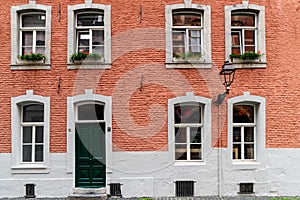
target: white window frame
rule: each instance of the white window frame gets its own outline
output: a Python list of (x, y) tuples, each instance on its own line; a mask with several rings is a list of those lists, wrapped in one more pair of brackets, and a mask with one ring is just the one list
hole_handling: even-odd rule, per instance
[[(43, 106), (43, 108), (45, 107), (44, 105), (36, 102), (32, 102), (34, 103), (25, 104), (21, 106), (21, 124), (20, 122), (21, 130), (21, 163), (43, 163), (44, 161), (45, 155), (45, 151), (43, 150), (43, 160), (42, 162), (35, 162), (35, 152), (36, 154), (35, 147), (37, 145), (43, 145), (43, 148), (44, 150), (45, 140), (45, 136), (43, 132), (43, 143), (36, 143), (35, 136), (36, 138), (36, 127), (39, 126), (43, 126), (43, 130), (44, 128), (44, 122), (23, 122), (23, 120), (24, 106), (29, 105), (36, 105), (38, 104)], [(31, 162), (27, 162), (23, 161), (23, 148), (22, 148), (24, 144), (23, 141), (23, 135), (24, 137), (23, 131), (23, 127), (32, 127), (32, 138), (31, 136), (32, 141), (31, 143), (27, 143), (25, 144), (29, 144), (33, 147), (32, 148)], [(43, 111), (44, 113), (44, 110)]]
[[(233, 139), (233, 133), (232, 135), (231, 140), (233, 145), (236, 144), (240, 144), (241, 146), (241, 159), (233, 159), (233, 156), (232, 159), (234, 161), (247, 161), (256, 160), (256, 105), (254, 104), (242, 104), (238, 103), (233, 105), (233, 106), (240, 105), (246, 105), (253, 106), (254, 108), (254, 123), (233, 123), (232, 129), (235, 127), (241, 128), (241, 142), (234, 142)], [(254, 141), (252, 142), (254, 145), (254, 158), (252, 159), (245, 159), (244, 156), (244, 147), (246, 143), (248, 143), (249, 145), (250, 142), (245, 142), (244, 137), (245, 136), (244, 133), (245, 127), (250, 127), (254, 129)], [(233, 147), (232, 149), (232, 155), (233, 153)], [(233, 132), (233, 130), (231, 131)]]
[[(256, 15), (256, 51), (260, 51), (263, 55), (261, 57), (259, 62), (249, 63), (235, 63), (235, 68), (266, 68), (266, 61), (267, 63), (266, 56), (267, 52), (266, 51), (266, 38), (265, 15), (265, 6), (256, 5), (254, 4), (249, 4), (248, 1), (243, 1), (242, 4), (238, 4), (227, 6), (225, 6), (225, 59), (229, 61), (230, 61), (231, 47), (232, 43), (231, 38), (232, 25), (231, 27), (231, 15), (233, 12), (236, 13), (240, 12), (241, 13), (255, 13)], [(246, 27), (242, 27), (245, 28), (246, 30)], [(251, 29), (253, 28), (252, 26)]]
[[(34, 95), (32, 90), (27, 90), (25, 95), (14, 97), (11, 98), (11, 105), (12, 103), (11, 112), (12, 139), (12, 168), (11, 166), (12, 173), (49, 173), (50, 153), (49, 141), (50, 139), (50, 97), (45, 97), (37, 95)], [(43, 104), (44, 108), (44, 122), (39, 124), (44, 124), (44, 158), (43, 162), (22, 162), (22, 112), (23, 106), (29, 104)]]
[[(211, 150), (211, 99), (199, 96), (194, 96), (193, 92), (187, 92), (185, 96), (176, 97), (168, 100), (168, 125), (169, 151), (171, 160), (173, 160), (175, 165), (192, 165), (197, 164), (195, 165), (201, 164), (199, 165), (205, 164), (206, 156)], [(202, 128), (201, 141), (202, 147), (201, 151), (202, 155), (202, 160), (175, 160), (175, 130), (175, 126), (174, 109), (174, 105), (179, 104), (184, 104), (186, 103), (198, 103), (202, 105)], [(187, 126), (189, 124), (182, 124), (181, 127)], [(193, 125), (199, 125), (197, 124), (190, 124)]]
[[(266, 102), (265, 98), (258, 96), (250, 95), (250, 92), (244, 92), (244, 95), (231, 98), (228, 99), (228, 128), (227, 126), (228, 134), (228, 157), (232, 162), (233, 165), (247, 169), (248, 167), (250, 168), (254, 167), (251, 165), (255, 164), (255, 165), (264, 163), (266, 158), (266, 150), (265, 146), (266, 140)], [(255, 149), (255, 160), (249, 159), (239, 160), (241, 159), (232, 159), (233, 145), (233, 126), (235, 125), (233, 122), (233, 105), (254, 105), (255, 107)]]
[[(209, 5), (192, 4), (185, 3), (187, 4), (174, 4), (165, 6), (166, 30), (166, 68), (212, 68), (211, 45), (211, 9)], [(176, 10), (180, 10), (184, 14), (186, 9), (186, 13), (195, 12), (200, 12), (197, 14), (201, 14), (202, 26), (201, 35), (202, 33), (202, 44), (201, 42), (202, 50), (202, 56), (199, 61), (193, 60), (187, 61), (189, 62), (174, 61), (173, 56), (172, 33), (172, 31), (176, 26), (173, 27), (173, 14)], [(177, 28), (184, 28), (184, 26), (181, 26)]]
[[(67, 69), (110, 69), (112, 61), (111, 50), (111, 5), (84, 3), (86, 4), (79, 4), (68, 6), (68, 38), (67, 65)], [(103, 26), (104, 32), (104, 61), (96, 62), (93, 63), (89, 62), (82, 62), (80, 65), (72, 63), (70, 60), (71, 55), (77, 51), (77, 40), (78, 42), (77, 33), (77, 13), (90, 12), (95, 13), (104, 13), (104, 28)], [(84, 29), (88, 29), (88, 27), (81, 27)], [(94, 29), (97, 27), (91, 27)]]
[[(51, 40), (51, 6), (42, 5), (40, 4), (31, 3), (27, 4), (15, 6), (11, 6), (11, 70), (47, 70), (51, 69)], [(20, 32), (21, 22), (21, 15), (25, 13), (44, 13), (46, 17), (46, 24), (43, 30), (45, 30), (45, 51), (44, 55), (46, 57), (44, 61), (40, 63), (38, 62), (24, 61), (17, 58), (21, 53), (21, 44), (22, 40)], [(31, 30), (36, 29), (36, 28), (31, 28)]]
[[(180, 162), (195, 161), (203, 161), (203, 118), (204, 120), (203, 113), (204, 106), (200, 103), (201, 111), (200, 116), (201, 114), (201, 123), (185, 123), (175, 124), (175, 121), (173, 121), (174, 131), (174, 135), (175, 133), (175, 128), (185, 128), (186, 130), (186, 143), (176, 143), (175, 139), (174, 141), (175, 147), (176, 145), (177, 144), (185, 144), (187, 148), (186, 147), (187, 153), (187, 159), (185, 160), (176, 160), (176, 157), (175, 160), (176, 162)], [(201, 159), (197, 160), (192, 160), (190, 157), (191, 150), (190, 149), (190, 145), (192, 144), (200, 144), (201, 146), (200, 153), (201, 151)], [(191, 137), (190, 130), (192, 128), (198, 128), (200, 127), (201, 129), (201, 142), (199, 143), (191, 143), (190, 140), (190, 135)], [(179, 103), (179, 105), (193, 105), (197, 106), (200, 104), (197, 102), (186, 102), (184, 103)], [(174, 104), (175, 107), (178, 104)], [(173, 114), (174, 116), (174, 111)], [(175, 149), (176, 151), (176, 148)]]

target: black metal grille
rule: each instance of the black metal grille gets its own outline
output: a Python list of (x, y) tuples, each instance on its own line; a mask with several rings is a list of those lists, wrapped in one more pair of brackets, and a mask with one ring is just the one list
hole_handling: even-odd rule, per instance
[(240, 183), (240, 189), (239, 193), (242, 194), (249, 194), (253, 193), (253, 183)]
[(35, 198), (35, 184), (25, 184), (25, 192), (26, 190), (25, 198)]
[(121, 193), (121, 184), (119, 183), (113, 183), (109, 184), (110, 186), (110, 195), (113, 196), (122, 196)]
[(176, 197), (190, 197), (194, 196), (194, 181), (177, 181), (175, 182), (176, 186)]

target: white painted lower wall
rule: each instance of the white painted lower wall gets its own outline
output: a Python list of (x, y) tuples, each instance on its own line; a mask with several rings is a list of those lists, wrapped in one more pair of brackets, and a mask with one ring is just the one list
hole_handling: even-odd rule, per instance
[[(195, 196), (236, 196), (239, 189), (238, 183), (249, 182), (254, 182), (255, 196), (293, 196), (300, 195), (300, 149), (266, 149), (266, 158), (260, 163), (233, 163), (230, 158), (229, 149), (214, 149), (205, 157), (204, 162), (198, 163), (179, 163), (172, 161), (170, 154), (167, 152), (112, 152), (111, 166), (107, 166), (107, 183), (121, 183), (122, 193), (123, 197), (161, 197), (175, 196), (175, 186), (174, 181), (179, 180), (195, 180)], [(50, 160), (49, 173), (45, 174), (11, 174), (11, 154), (0, 154), (0, 197), (23, 197), (25, 194), (25, 183), (33, 183), (36, 185), (35, 190), (37, 197), (65, 197), (73, 193), (73, 173), (67, 173), (66, 153), (59, 154), (50, 154)]]

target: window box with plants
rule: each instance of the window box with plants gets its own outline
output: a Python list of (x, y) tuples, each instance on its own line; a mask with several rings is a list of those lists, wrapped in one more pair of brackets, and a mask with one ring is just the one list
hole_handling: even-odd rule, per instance
[(26, 53), (22, 55), (18, 55), (18, 63), (21, 64), (40, 64), (38, 63), (42, 64), (45, 63), (45, 59), (46, 59), (45, 55), (44, 55), (40, 53), (34, 53), (30, 52), (30, 54), (26, 54)]
[(90, 63), (100, 62), (104, 62), (104, 58), (102, 54), (96, 53), (91, 53), (83, 51), (79, 52), (77, 52), (72, 54), (69, 60), (73, 63), (75, 64)]
[(187, 62), (202, 61), (200, 60), (202, 56), (200, 53), (188, 52), (187, 53), (175, 54), (174, 52), (173, 58), (173, 62)]
[(239, 54), (233, 53), (235, 54), (230, 54), (229, 56), (231, 60), (231, 62), (236, 63), (260, 63), (261, 61), (261, 57), (265, 54), (262, 54), (259, 50), (257, 53), (253, 52), (246, 52), (243, 54)]

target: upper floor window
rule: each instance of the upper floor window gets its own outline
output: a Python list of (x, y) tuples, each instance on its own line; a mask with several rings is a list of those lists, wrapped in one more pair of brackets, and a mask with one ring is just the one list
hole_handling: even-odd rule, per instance
[(252, 4), (249, 4), (248, 1), (243, 1), (243, 3), (229, 6), (225, 6), (225, 38), (226, 56), (226, 60), (230, 60), (231, 62), (235, 63), (235, 68), (266, 68), (266, 56), (265, 15), (265, 7)]
[(182, 58), (184, 54), (187, 58), (189, 57), (196, 60), (200, 59), (202, 55), (202, 41), (203, 35), (202, 37), (203, 32), (202, 21), (202, 14), (198, 12), (187, 12), (173, 11), (173, 21), (172, 36), (173, 54), (173, 58)]
[(233, 147), (232, 148), (232, 159), (245, 160), (254, 160), (255, 158), (256, 150), (256, 134), (255, 136), (256, 130), (256, 125), (255, 106), (253, 105), (245, 105), (241, 104), (241, 105), (238, 104), (233, 106), (233, 129), (232, 134), (233, 132), (232, 143)]
[(111, 67), (111, 18), (110, 20), (111, 7), (110, 5), (94, 4), (89, 5), (87, 4), (78, 4), (76, 5), (68, 6), (68, 69), (106, 69)]
[(50, 52), (51, 42), (51, 6), (47, 6), (39, 4), (32, 3), (16, 6), (11, 6), (11, 11), (11, 70), (17, 70), (50, 69), (50, 64), (51, 56)]
[(210, 6), (195, 4), (185, 5), (187, 4), (175, 4), (171, 5), (167, 5), (166, 8), (166, 68), (210, 68), (212, 60), (211, 59), (211, 29)]
[(103, 13), (92, 13), (88, 12), (90, 13), (78, 13), (76, 18), (77, 22), (76, 21), (77, 45), (77, 52), (96, 53), (101, 54), (99, 55), (104, 56), (104, 17)]
[(234, 54), (242, 54), (248, 52), (252, 52), (254, 53), (258, 51), (257, 46), (257, 31), (256, 14), (254, 13), (241, 13), (237, 12), (237, 13), (233, 12), (231, 16), (231, 39), (232, 43), (231, 48), (231, 53)]
[(46, 17), (45, 13), (26, 13), (20, 15), (20, 22), (21, 20), (20, 27), (20, 40), (21, 38), (20, 45), (20, 51), (22, 55), (30, 54), (35, 53), (45, 54), (45, 33), (46, 21)]

